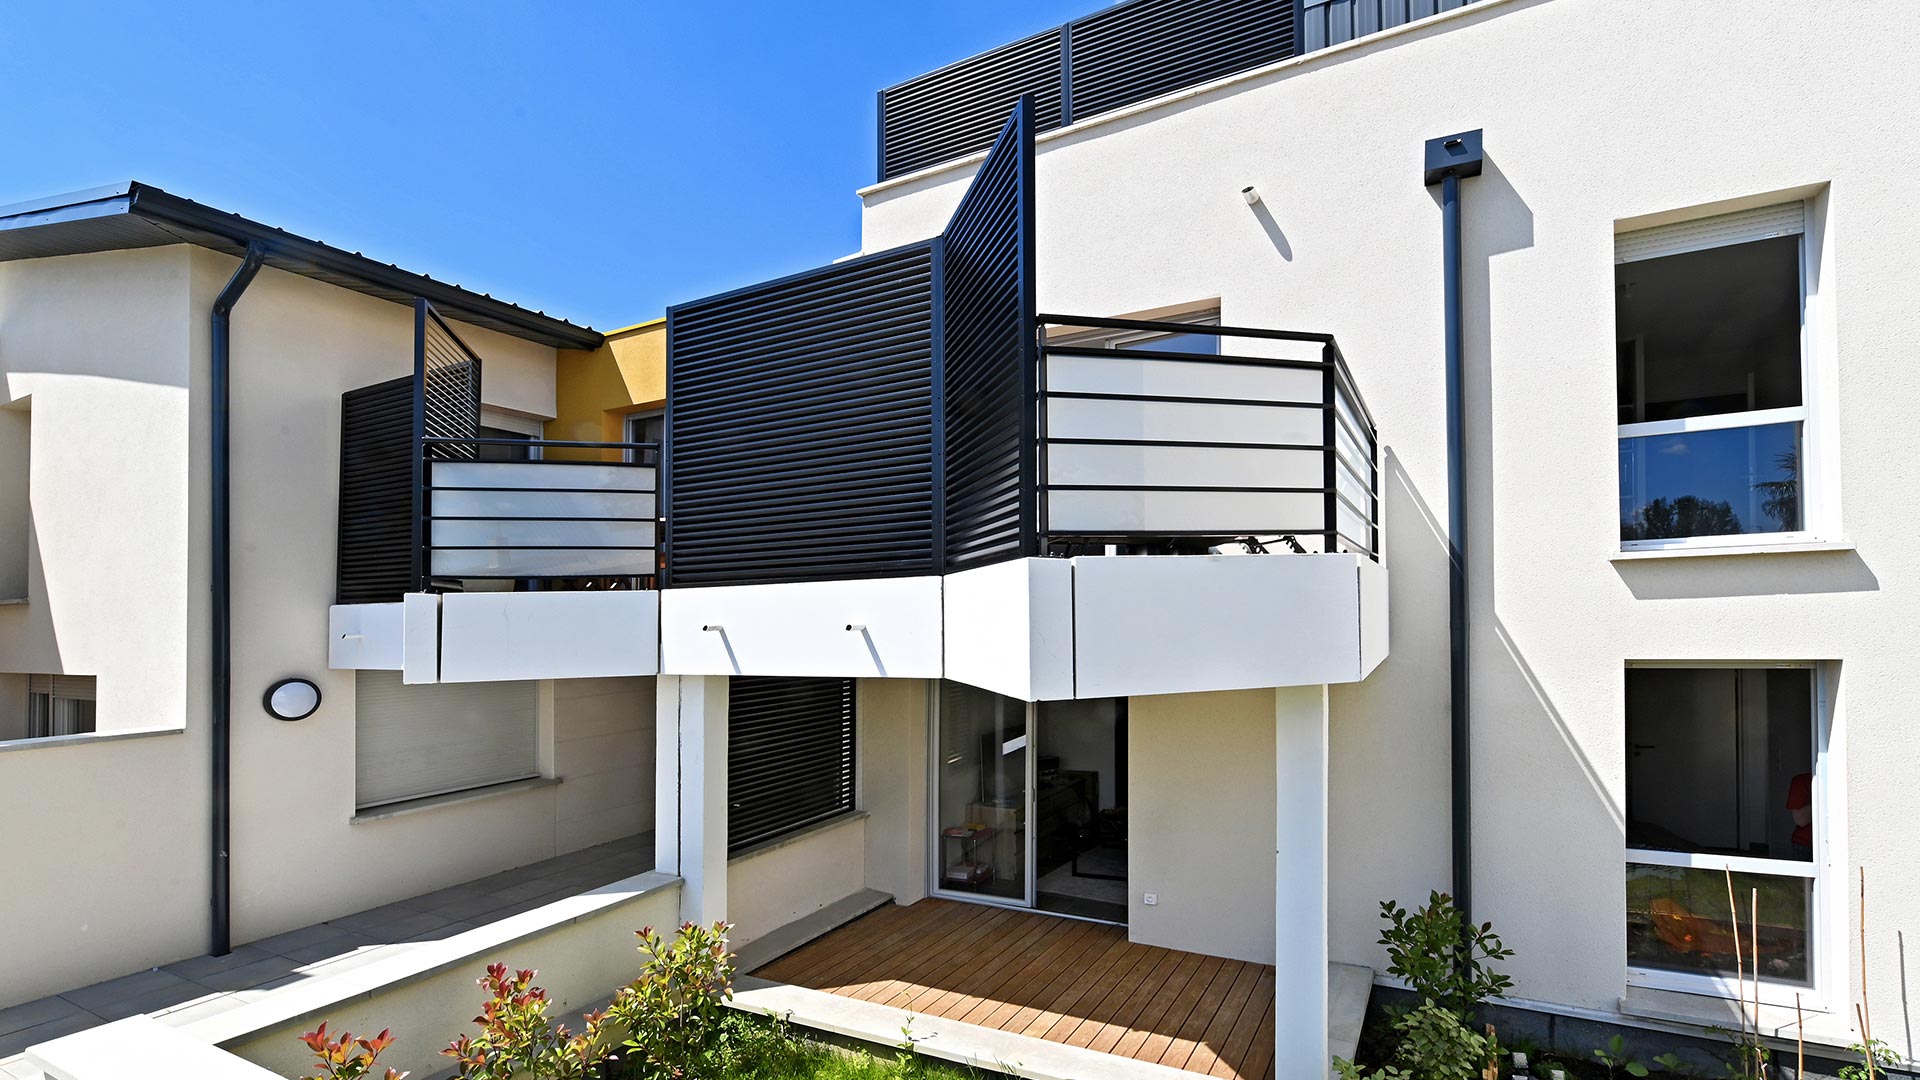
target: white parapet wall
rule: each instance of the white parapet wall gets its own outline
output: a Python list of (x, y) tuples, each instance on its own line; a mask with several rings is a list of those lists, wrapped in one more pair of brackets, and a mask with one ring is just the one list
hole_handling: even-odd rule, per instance
[(336, 605), (329, 609), (329, 668), (400, 671), (406, 684), (647, 676), (659, 674), (660, 593), (652, 591), (621, 591), (492, 592), (406, 595), (403, 603)]
[(912, 678), (938, 678), (942, 673), (942, 580), (939, 576), (677, 589), (663, 592), (661, 627), (663, 670), (673, 674)]
[(945, 677), (1028, 700), (1111, 697), (1358, 682), (1385, 658), (1387, 643), (1387, 571), (1372, 559), (1352, 554), (1305, 555), (1113, 556), (1018, 560), (951, 575), (945, 579)]

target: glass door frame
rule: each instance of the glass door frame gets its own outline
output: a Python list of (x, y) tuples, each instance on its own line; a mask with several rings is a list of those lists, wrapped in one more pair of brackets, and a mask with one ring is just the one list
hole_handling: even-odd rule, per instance
[(1039, 911), (1037, 895), (1034, 796), (1037, 781), (1038, 703), (1024, 701), (1027, 744), (1024, 751), (1022, 872), (1024, 889), (1021, 899), (942, 887), (942, 872), (945, 856), (940, 809), (941, 752), (940, 679), (928, 681), (928, 756), (927, 829), (930, 845), (927, 873), (929, 896), (1020, 910)]

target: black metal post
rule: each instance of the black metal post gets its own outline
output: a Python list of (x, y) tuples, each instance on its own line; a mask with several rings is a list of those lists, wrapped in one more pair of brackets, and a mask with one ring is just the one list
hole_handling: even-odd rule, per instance
[(1472, 902), (1471, 755), (1468, 540), (1464, 463), (1463, 322), (1461, 179), (1481, 174), (1483, 163), (1480, 130), (1428, 141), (1425, 146), (1425, 184), (1440, 184), (1443, 231), (1443, 288), (1448, 502), (1451, 786), (1453, 898), (1466, 926), (1473, 925)]
[(211, 631), (211, 905), (210, 954), (221, 957), (231, 952), (231, 706), (232, 684), (232, 652), (230, 462), (230, 313), (263, 264), (265, 247), (255, 242), (249, 246), (237, 270), (213, 303), (211, 314), (211, 587), (212, 596)]
[(1323, 552), (1330, 555), (1337, 550), (1339, 531), (1336, 460), (1337, 437), (1336, 426), (1338, 422), (1336, 399), (1337, 391), (1336, 354), (1334, 345), (1330, 342), (1322, 346), (1323, 374), (1323, 414), (1322, 418), (1323, 472)]

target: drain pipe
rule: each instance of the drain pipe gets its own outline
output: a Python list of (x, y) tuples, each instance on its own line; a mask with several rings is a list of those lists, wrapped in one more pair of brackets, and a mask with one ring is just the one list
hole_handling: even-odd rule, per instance
[(1452, 891), (1465, 928), (1474, 925), (1472, 898), (1471, 773), (1468, 559), (1468, 538), (1464, 475), (1463, 311), (1460, 180), (1482, 174), (1482, 133), (1479, 129), (1426, 141), (1424, 181), (1427, 187), (1440, 186), (1443, 225), (1444, 299), (1449, 585)]
[(266, 253), (263, 245), (251, 242), (235, 274), (215, 299), (211, 313), (211, 553), (212, 626), (211, 691), (212, 841), (210, 954), (221, 957), (231, 952), (230, 784), (232, 673), (232, 611), (230, 585), (230, 464), (229, 373), (231, 312), (260, 269)]

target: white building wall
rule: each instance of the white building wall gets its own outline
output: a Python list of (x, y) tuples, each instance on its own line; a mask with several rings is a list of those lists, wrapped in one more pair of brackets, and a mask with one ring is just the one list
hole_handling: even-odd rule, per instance
[[(180, 246), (0, 263), (0, 406), (30, 398), (33, 440), (28, 604), (0, 605), (0, 671), (99, 675), (98, 737), (0, 746), (0, 1006), (203, 953), (208, 938), (208, 555), (209, 307), (238, 260), (199, 248)], [(238, 944), (651, 827), (652, 680), (543, 692), (541, 765), (562, 784), (354, 824), (354, 672), (328, 670), (328, 607), (334, 597), (341, 392), (410, 371), (413, 317), (408, 308), (267, 268), (245, 293), (233, 315), (233, 939)], [(458, 331), (485, 358), (486, 403), (532, 416), (552, 415), (554, 349), (464, 326)], [(274, 721), (258, 704), (267, 685), (294, 674), (314, 679), (324, 694), (320, 711), (297, 724)], [(315, 888), (317, 867), (359, 867), (339, 888)]]
[[(1908, 779), (1920, 757), (1907, 717), (1920, 708), (1907, 651), (1920, 611), (1920, 507), (1907, 497), (1920, 431), (1910, 420), (1920, 381), (1910, 356), (1920, 314), (1901, 287), (1920, 270), (1908, 174), (1920, 142), (1910, 60), (1920, 45), (1920, 9), (1892, 0), (1824, 8), (1817, 22), (1792, 0), (1690, 4), (1637, 0), (1507, 0), (1283, 65), (1266, 74), (1041, 138), (1038, 170), (1039, 304), (1043, 310), (1107, 316), (1218, 297), (1224, 323), (1335, 332), (1383, 433), (1388, 565), (1393, 575), (1391, 657), (1367, 683), (1333, 691), (1332, 956), (1382, 966), (1375, 901), (1417, 899), (1448, 882), (1445, 492), (1439, 210), (1419, 178), (1424, 139), (1483, 127), (1487, 174), (1464, 183), (1469, 515), (1473, 537), (1476, 907), (1519, 951), (1511, 965), (1519, 997), (1611, 1013), (1623, 992), (1623, 663), (1630, 658), (1843, 660), (1849, 857), (1878, 883), (1870, 935), (1875, 1000), (1899, 998), (1895, 935), (1920, 927), (1911, 830), (1920, 797)], [(1617, 222), (1772, 193), (1816, 196), (1814, 232), (1823, 267), (1815, 309), (1829, 311), (1845, 534), (1857, 551), (1618, 562), (1612, 251)], [(874, 251), (936, 234), (964, 190), (971, 164), (865, 191), (864, 249)], [(1264, 196), (1257, 208), (1239, 196), (1251, 184)]]

